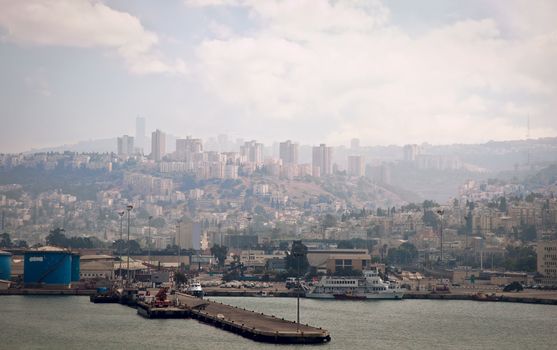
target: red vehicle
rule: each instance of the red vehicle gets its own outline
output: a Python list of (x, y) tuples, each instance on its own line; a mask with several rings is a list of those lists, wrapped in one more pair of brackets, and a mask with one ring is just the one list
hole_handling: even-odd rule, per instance
[(155, 297), (154, 304), (155, 307), (167, 307), (171, 305), (171, 304), (170, 300), (167, 300), (167, 298), (168, 288), (164, 287), (166, 288), (160, 288)]

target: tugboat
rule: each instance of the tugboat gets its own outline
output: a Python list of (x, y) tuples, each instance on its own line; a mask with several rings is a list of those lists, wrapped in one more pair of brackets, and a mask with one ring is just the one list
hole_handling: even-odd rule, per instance
[(196, 281), (193, 281), (188, 287), (186, 291), (186, 293), (201, 299), (203, 298), (204, 294), (202, 287), (200, 283)]
[(382, 279), (377, 270), (365, 270), (362, 277), (334, 277), (324, 276), (314, 288), (310, 292), (306, 294), (306, 298), (327, 299), (352, 300), (381, 299), (402, 299), (404, 294), (403, 290), (396, 285)]

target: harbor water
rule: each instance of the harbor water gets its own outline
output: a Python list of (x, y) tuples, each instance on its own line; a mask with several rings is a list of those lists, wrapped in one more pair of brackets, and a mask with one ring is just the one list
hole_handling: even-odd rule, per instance
[[(301, 299), (301, 322), (328, 329), (332, 337), (332, 342), (317, 347), (321, 349), (503, 349), (556, 349), (557, 306), (494, 302), (415, 300), (391, 301), (334, 301)], [(289, 346), (258, 343), (193, 320), (149, 320), (138, 316), (135, 309), (115, 304), (91, 304), (88, 297), (68, 296), (0, 296), (0, 349), (151, 349), (155, 348), (176, 349), (266, 349), (317, 348), (313, 346)], [(296, 298), (257, 298), (221, 297), (210, 299), (292, 320), (296, 320)]]

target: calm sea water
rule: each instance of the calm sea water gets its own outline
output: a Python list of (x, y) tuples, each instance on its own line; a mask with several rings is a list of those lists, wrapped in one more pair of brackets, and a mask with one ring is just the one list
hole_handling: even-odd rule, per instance
[[(469, 301), (436, 301), (420, 300), (356, 302), (352, 301), (335, 301), (301, 300), (302, 322), (328, 329), (332, 336), (332, 343), (320, 346), (289, 346), (258, 343), (193, 320), (149, 320), (136, 315), (136, 310), (116, 304), (91, 304), (87, 297), (0, 296), (0, 349), (204, 349), (301, 349), (446, 349), (557, 349), (557, 306), (550, 306), (504, 303), (484, 303)], [(284, 298), (240, 298), (222, 297), (215, 300), (294, 320), (296, 316), (296, 300)]]

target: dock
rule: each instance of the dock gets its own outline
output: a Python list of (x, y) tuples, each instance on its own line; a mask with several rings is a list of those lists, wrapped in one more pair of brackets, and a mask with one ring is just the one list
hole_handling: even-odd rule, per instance
[(331, 337), (328, 331), (321, 328), (313, 327), (306, 324), (301, 324), (261, 313), (213, 301), (198, 298), (177, 292), (174, 296), (177, 302), (170, 306), (158, 307), (139, 301), (136, 305), (138, 314), (147, 318), (192, 318), (204, 323), (256, 341), (281, 344), (317, 344), (330, 342)]
[(200, 321), (257, 341), (286, 344), (316, 344), (329, 342), (331, 339), (329, 332), (323, 329), (310, 326), (279, 318), (213, 301), (201, 300), (188, 295), (179, 293), (177, 296), (181, 304), (190, 310), (191, 317)]

